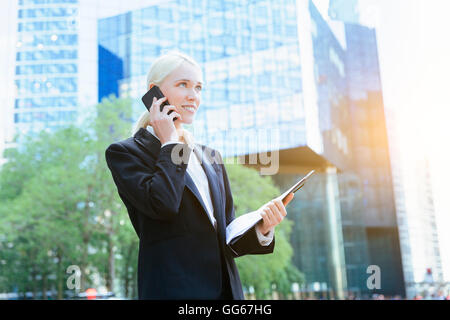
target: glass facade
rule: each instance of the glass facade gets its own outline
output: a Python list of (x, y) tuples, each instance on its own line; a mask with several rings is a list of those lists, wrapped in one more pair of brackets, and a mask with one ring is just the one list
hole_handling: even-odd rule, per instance
[(329, 5), (328, 14), (330, 18), (335, 19), (349, 23), (359, 23), (359, 11), (358, 0), (330, 0)]
[(19, 0), (18, 5), (18, 14), (15, 75), (16, 95), (14, 107), (14, 124), (16, 132), (40, 131), (45, 128), (52, 129), (71, 122), (75, 121), (78, 101), (78, 27), (77, 23), (78, 11), (78, 0)]
[(382, 290), (375, 292), (393, 295), (397, 294), (405, 296), (405, 288), (399, 240), (399, 230), (397, 224), (387, 133), (380, 79), (377, 48), (375, 30), (354, 24), (346, 24), (345, 32), (347, 44), (346, 69), (348, 80), (348, 93), (351, 118), (351, 131), (353, 146), (353, 155), (352, 168), (359, 178), (361, 209), (357, 212), (358, 218), (352, 221), (360, 221), (356, 227), (365, 226), (367, 245), (360, 243), (362, 248), (367, 246), (368, 264), (379, 266), (381, 271)]
[[(245, 154), (272, 149), (264, 144), (241, 138), (252, 139), (260, 134), (270, 134), (273, 138), (272, 142), (281, 148), (287, 148), (305, 144), (304, 116), (302, 94), (302, 83), (297, 30), (296, 5), (294, 0), (274, 1), (183, 1), (179, 0), (157, 5), (99, 21), (99, 46), (104, 53), (99, 58), (101, 64), (123, 63), (121, 71), (113, 71), (99, 81), (99, 89), (118, 77), (117, 72), (122, 73), (118, 94), (131, 94), (134, 98), (145, 91), (145, 78), (152, 61), (163, 52), (172, 49), (178, 49), (194, 57), (202, 66), (206, 84), (202, 99), (202, 106), (197, 113), (194, 128), (196, 139), (206, 144), (220, 148), (225, 156)], [(99, 100), (110, 93), (118, 93), (112, 88), (100, 94)], [(143, 110), (143, 105), (137, 102), (136, 115)], [(258, 132), (256, 128), (265, 128), (264, 132)], [(279, 140), (280, 134), (287, 139)], [(225, 140), (235, 142), (223, 144)]]
[[(401, 272), (401, 261), (396, 258), (398, 242), (386, 140), (376, 44), (374, 31), (361, 26), (341, 24), (340, 30), (333, 29), (322, 17), (311, 1), (303, 0), (270, 1), (266, 0), (240, 1), (173, 0), (98, 21), (99, 71), (99, 100), (110, 94), (133, 97), (135, 120), (145, 108), (140, 100), (146, 89), (146, 74), (155, 58), (166, 51), (173, 49), (183, 51), (196, 59), (203, 69), (204, 81), (202, 103), (192, 128), (197, 141), (217, 149), (226, 157), (276, 150), (287, 153), (288, 157), (281, 157), (280, 170), (273, 178), (282, 190), (304, 175), (306, 168), (315, 168), (318, 172), (290, 204), (289, 216), (295, 222), (291, 240), (294, 250), (294, 263), (305, 274), (307, 283), (305, 290), (326, 292), (331, 295), (343, 298), (347, 290), (359, 294), (371, 294), (367, 288), (367, 266), (377, 263), (384, 271), (382, 293), (404, 294)], [(293, 160), (291, 154), (293, 149), (301, 155)], [(388, 244), (391, 251), (382, 252), (380, 248)]]
[(317, 94), (317, 102), (319, 114), (319, 121), (318, 123), (323, 143), (323, 155), (336, 166), (342, 170), (346, 170), (351, 166), (350, 157), (350, 151), (349, 128), (350, 114), (348, 106), (347, 90), (348, 80), (345, 67), (346, 51), (344, 50), (327, 23), (322, 17), (314, 5), (310, 5), (310, 11), (312, 27), (312, 36), (314, 67), (314, 72)]

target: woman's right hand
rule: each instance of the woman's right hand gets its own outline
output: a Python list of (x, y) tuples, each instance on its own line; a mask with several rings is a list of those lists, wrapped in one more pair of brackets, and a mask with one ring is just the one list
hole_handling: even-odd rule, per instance
[(262, 207), (258, 209), (260, 211), (262, 219), (256, 226), (256, 227), (263, 235), (267, 235), (273, 228), (281, 223), (287, 214), (285, 206), (293, 199), (295, 193), (290, 193), (286, 198), (284, 203), (280, 197), (276, 198), (262, 206)]
[[(178, 133), (174, 124), (173, 118), (178, 117), (176, 118), (181, 119), (180, 114), (176, 112), (176, 107), (172, 105), (166, 105), (161, 112), (160, 109), (160, 105), (168, 98), (166, 97), (157, 100), (155, 96), (153, 99), (152, 105), (149, 110), (150, 114), (150, 124), (153, 128), (158, 138), (160, 139), (161, 145), (169, 141), (178, 141), (179, 137)], [(170, 110), (174, 110), (171, 114), (167, 114)]]

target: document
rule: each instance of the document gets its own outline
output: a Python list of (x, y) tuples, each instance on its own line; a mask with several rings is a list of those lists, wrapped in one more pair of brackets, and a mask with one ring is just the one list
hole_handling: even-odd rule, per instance
[(260, 213), (258, 210), (240, 216), (236, 218), (227, 226), (226, 231), (226, 240), (227, 246), (234, 239), (242, 235), (251, 228), (259, 222), (262, 218)]
[[(226, 231), (226, 242), (228, 246), (232, 240), (241, 236), (242, 235), (259, 222), (262, 218), (260, 211), (258, 210), (242, 215), (236, 218), (227, 226)], [(316, 171), (312, 170), (306, 176), (301, 179), (279, 197), (283, 202), (286, 206), (284, 199), (291, 193), (294, 193), (304, 186), (306, 180)]]

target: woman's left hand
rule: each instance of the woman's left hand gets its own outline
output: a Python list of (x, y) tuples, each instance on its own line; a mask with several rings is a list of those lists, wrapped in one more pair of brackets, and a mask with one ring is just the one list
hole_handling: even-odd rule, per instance
[[(275, 198), (277, 199), (272, 200), (260, 208), (259, 210), (263, 219), (256, 226), (261, 233), (265, 235), (281, 222), (287, 214), (285, 206), (280, 198)], [(285, 201), (286, 205), (294, 198), (294, 194), (292, 193), (287, 196)]]

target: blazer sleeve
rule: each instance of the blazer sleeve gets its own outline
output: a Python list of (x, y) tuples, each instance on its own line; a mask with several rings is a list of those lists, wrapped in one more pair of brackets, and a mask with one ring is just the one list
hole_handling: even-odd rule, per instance
[[(231, 252), (234, 257), (239, 257), (248, 254), (265, 254), (272, 253), (274, 249), (275, 243), (275, 235), (270, 245), (266, 246), (261, 245), (258, 239), (256, 232), (255, 227), (252, 227), (245, 233), (240, 237), (232, 241), (229, 246)], [(225, 203), (226, 225), (228, 226), (235, 218), (235, 209), (231, 190), (229, 181), (225, 167), (220, 153), (216, 151), (218, 155), (219, 166), (220, 165), (222, 169), (224, 186), (225, 190)]]
[[(171, 159), (171, 153), (176, 144), (169, 144), (161, 148), (159, 155), (153, 167), (144, 163), (141, 159), (128, 151), (127, 148), (120, 143), (113, 143), (106, 149), (105, 158), (119, 192), (124, 196), (142, 213), (153, 219), (170, 221), (178, 215), (180, 205), (185, 184), (184, 178), (187, 167), (187, 163), (175, 164)], [(188, 152), (187, 159), (189, 159), (189, 155), (192, 150), (185, 145), (182, 152)]]

